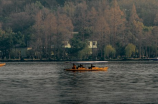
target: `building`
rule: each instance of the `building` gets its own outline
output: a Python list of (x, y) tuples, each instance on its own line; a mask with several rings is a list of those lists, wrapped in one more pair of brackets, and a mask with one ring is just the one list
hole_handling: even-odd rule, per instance
[(97, 41), (88, 41), (88, 47), (91, 48), (97, 48)]
[(71, 46), (69, 42), (70, 41), (63, 41), (62, 44), (63, 42), (63, 47), (66, 48), (71, 48)]

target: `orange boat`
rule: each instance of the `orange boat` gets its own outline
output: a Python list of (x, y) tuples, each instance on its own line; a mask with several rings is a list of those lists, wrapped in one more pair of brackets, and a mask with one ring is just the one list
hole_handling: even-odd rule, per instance
[(6, 63), (0, 63), (0, 67), (7, 65), (6, 64)]
[(64, 70), (71, 71), (107, 71), (108, 69), (108, 67), (104, 67), (102, 68), (98, 67), (95, 67), (91, 68), (83, 68), (71, 69), (66, 69)]
[[(108, 70), (108, 67), (96, 67), (92, 65), (92, 63), (103, 63), (104, 62), (96, 61), (94, 62), (94, 61), (90, 61), (90, 62), (88, 61), (88, 62), (86, 61), (86, 62), (70, 62), (73, 63), (73, 67), (69, 69), (65, 69), (66, 71), (107, 71)], [(83, 65), (81, 64), (86, 63), (87, 64), (87, 63), (90, 63), (91, 64), (91, 67), (87, 68), (86, 67), (83, 67)], [(77, 64), (80, 63), (80, 66), (76, 67), (76, 65), (74, 63), (77, 63)], [(105, 61), (104, 61), (105, 62)], [(107, 61), (106, 61), (107, 62)]]

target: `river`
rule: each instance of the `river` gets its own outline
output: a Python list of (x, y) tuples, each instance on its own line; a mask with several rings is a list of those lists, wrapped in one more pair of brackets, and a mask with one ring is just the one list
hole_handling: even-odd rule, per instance
[(62, 69), (68, 68), (73, 66), (69, 64), (62, 62), (17, 62), (11, 63), (7, 62), (5, 67), (0, 67), (0, 104), (100, 104), (129, 103), (127, 104), (136, 103), (158, 103), (158, 62), (110, 62), (96, 65), (102, 67), (107, 66), (109, 67), (108, 71), (88, 72), (69, 72)]

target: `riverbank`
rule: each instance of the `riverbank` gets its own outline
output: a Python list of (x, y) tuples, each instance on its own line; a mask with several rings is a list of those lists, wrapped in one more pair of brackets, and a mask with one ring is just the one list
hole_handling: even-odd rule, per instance
[(156, 58), (140, 59), (142, 58), (130, 58), (126, 59), (113, 59), (99, 60), (58, 60), (44, 59), (0, 59), (0, 62), (45, 62), (58, 61), (158, 61), (158, 59)]

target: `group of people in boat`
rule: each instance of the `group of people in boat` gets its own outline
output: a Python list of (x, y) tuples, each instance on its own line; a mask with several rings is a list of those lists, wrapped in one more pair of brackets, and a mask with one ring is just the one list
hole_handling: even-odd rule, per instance
[[(85, 68), (84, 66), (80, 64), (77, 68), (75, 64), (74, 63), (72, 69)], [(94, 67), (96, 67), (91, 64), (91, 67), (88, 68), (91, 69)]]

